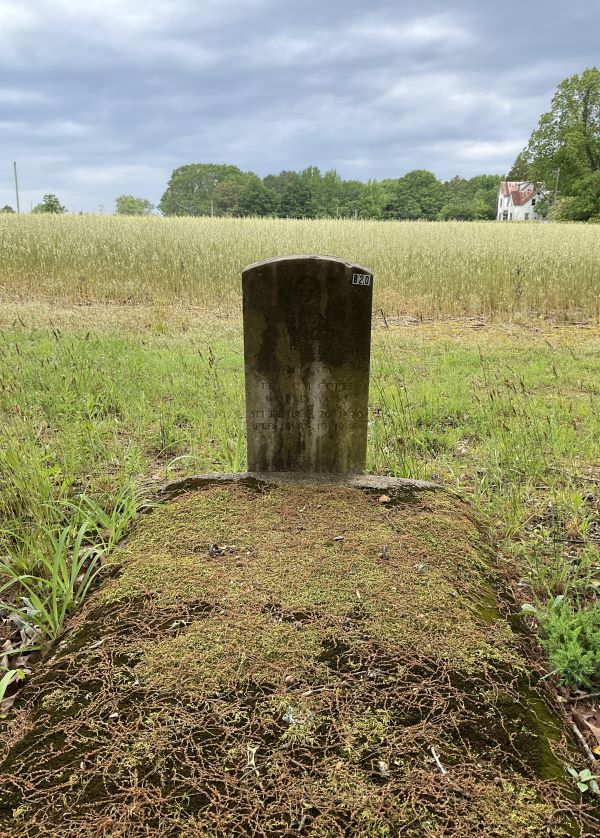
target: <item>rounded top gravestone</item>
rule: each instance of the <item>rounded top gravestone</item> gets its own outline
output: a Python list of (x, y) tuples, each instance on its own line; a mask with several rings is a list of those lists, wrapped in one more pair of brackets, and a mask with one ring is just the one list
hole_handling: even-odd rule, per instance
[(242, 275), (248, 462), (250, 470), (259, 472), (360, 473), (365, 470), (366, 452), (373, 275), (369, 269), (333, 257), (310, 255), (297, 255), (271, 259), (248, 266)]

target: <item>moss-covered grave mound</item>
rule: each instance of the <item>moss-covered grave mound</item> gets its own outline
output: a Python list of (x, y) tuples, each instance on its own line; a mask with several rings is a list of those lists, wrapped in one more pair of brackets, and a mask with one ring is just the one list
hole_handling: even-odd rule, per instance
[(107, 578), (73, 620), (62, 642), (32, 677), (7, 728), (1, 767), (0, 826), (10, 836), (290, 836), (528, 836), (581, 834), (565, 777), (566, 742), (517, 636), (497, 609), (497, 580), (490, 551), (467, 506), (441, 489), (382, 494), (335, 485), (253, 485), (236, 482), (211, 485), (183, 494), (142, 517), (107, 569)]

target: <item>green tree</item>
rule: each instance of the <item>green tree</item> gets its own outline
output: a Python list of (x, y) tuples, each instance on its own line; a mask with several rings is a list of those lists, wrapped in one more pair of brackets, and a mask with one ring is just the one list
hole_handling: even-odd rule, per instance
[(154, 211), (155, 207), (149, 200), (131, 195), (120, 195), (115, 200), (115, 214), (120, 215), (149, 215)]
[(302, 217), (314, 218), (323, 216), (325, 212), (322, 177), (319, 167), (314, 166), (310, 166), (301, 171), (299, 175), (305, 197), (303, 201), (303, 213)]
[(530, 177), (530, 168), (526, 154), (526, 149), (518, 155), (509, 172), (506, 179), (510, 181), (529, 181)]
[[(179, 216), (192, 215), (209, 215), (214, 211), (215, 191), (220, 183), (227, 181), (238, 181), (243, 182), (244, 174), (238, 167), (231, 165), (205, 163), (201, 164), (197, 163), (181, 166), (173, 171), (166, 190), (161, 199), (158, 206), (163, 214)], [(216, 195), (222, 200), (223, 196)]]
[(398, 187), (397, 181), (391, 180), (385, 180), (383, 183), (387, 198), (384, 209), (384, 218), (388, 219), (403, 220), (417, 220), (423, 217), (420, 206), (417, 200), (414, 196)]
[(283, 171), (279, 174), (266, 176), (263, 182), (266, 187), (272, 190), (278, 196), (277, 203), (277, 213), (280, 217), (301, 218), (309, 217), (311, 210), (310, 204), (311, 194), (307, 181), (308, 177), (302, 177), (300, 173), (293, 171)]
[(275, 191), (267, 187), (258, 176), (253, 176), (247, 179), (240, 196), (239, 202), (240, 212), (242, 216), (270, 216), (276, 214), (278, 202), (278, 197)]
[(344, 183), (341, 177), (335, 169), (326, 171), (320, 178), (318, 186), (318, 200), (315, 204), (315, 217), (331, 217), (336, 218), (344, 216)]
[(502, 176), (495, 174), (487, 175), (483, 174), (474, 176), (467, 181), (469, 193), (473, 195), (474, 203), (476, 207), (477, 215), (477, 219), (487, 219), (492, 220), (496, 218), (498, 201), (498, 194)]
[(61, 205), (56, 195), (50, 193), (45, 195), (41, 203), (35, 206), (32, 211), (34, 213), (40, 213), (61, 214), (66, 212), (65, 207)]
[(10, 205), (6, 205), (0, 209), (0, 213), (14, 214), (14, 210)]
[(382, 181), (387, 194), (387, 201), (383, 215), (388, 218), (415, 220), (419, 219), (432, 220), (436, 218), (444, 203), (445, 196), (443, 184), (431, 172), (424, 170), (412, 170), (399, 179)]
[(576, 181), (572, 189), (572, 195), (560, 197), (556, 202), (550, 213), (552, 220), (581, 221), (589, 221), (600, 222), (600, 170), (589, 173)]
[(470, 179), (466, 179), (458, 176), (444, 183), (445, 201), (443, 206), (438, 215), (439, 220), (462, 220), (469, 221), (476, 220), (495, 219), (497, 211), (498, 190), (501, 179), (500, 175), (477, 175)]
[(477, 210), (467, 195), (459, 195), (453, 197), (448, 201), (444, 205), (438, 214), (438, 219), (442, 221), (450, 220), (473, 221), (478, 219)]
[(368, 185), (357, 180), (340, 181), (340, 208), (338, 214), (345, 218), (354, 218), (371, 217), (367, 206), (369, 189)]
[(384, 217), (384, 210), (386, 203), (386, 193), (382, 184), (374, 180), (369, 180), (364, 186), (362, 197), (363, 203), (359, 209), (358, 216), (362, 218), (381, 219)]
[(559, 191), (564, 196), (574, 196), (578, 182), (600, 169), (600, 69), (593, 67), (560, 82), (552, 101), (550, 111), (542, 115), (525, 149), (517, 158), (513, 167), (513, 172), (527, 173), (527, 179), (542, 183), (549, 189), (554, 189), (557, 175), (560, 169)]
[(322, 174), (317, 166), (311, 166), (300, 172), (300, 178), (306, 194), (306, 198), (303, 212), (304, 217), (319, 218), (341, 217), (344, 213), (344, 182), (336, 170), (332, 169)]
[(240, 201), (244, 186), (243, 182), (240, 178), (225, 179), (216, 184), (213, 194), (213, 210), (217, 215), (240, 216)]
[(222, 181), (215, 187), (213, 202), (215, 212), (220, 215), (237, 216), (264, 216), (274, 214), (277, 206), (277, 194), (272, 190), (267, 188), (259, 177), (252, 172), (247, 172), (234, 178)]

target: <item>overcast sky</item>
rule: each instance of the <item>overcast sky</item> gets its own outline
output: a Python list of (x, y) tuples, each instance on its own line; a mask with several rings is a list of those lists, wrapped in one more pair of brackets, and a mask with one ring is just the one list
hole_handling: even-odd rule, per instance
[(600, 2), (593, 0), (529, 2), (435, 1), (277, 0), (0, 0), (0, 206), (14, 203), (12, 160), (18, 161), (23, 209), (55, 192), (70, 211), (114, 211), (114, 197), (127, 192), (158, 202), (173, 168), (189, 162), (229, 162), (263, 175), (312, 165), (337, 169), (344, 178), (394, 178), (413, 168), (427, 168), (441, 178), (506, 171), (527, 140), (561, 79), (600, 63)]

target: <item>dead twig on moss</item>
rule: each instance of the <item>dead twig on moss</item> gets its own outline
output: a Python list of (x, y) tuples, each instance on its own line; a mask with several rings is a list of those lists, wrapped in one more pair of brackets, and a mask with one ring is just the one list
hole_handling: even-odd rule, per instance
[(598, 761), (595, 756), (588, 744), (583, 735), (575, 723), (571, 722), (570, 726), (573, 731), (582, 750), (588, 759), (592, 764), (597, 765)]
[(446, 775), (447, 771), (442, 764), (434, 746), (432, 745), (430, 749), (434, 760), (441, 774)]

